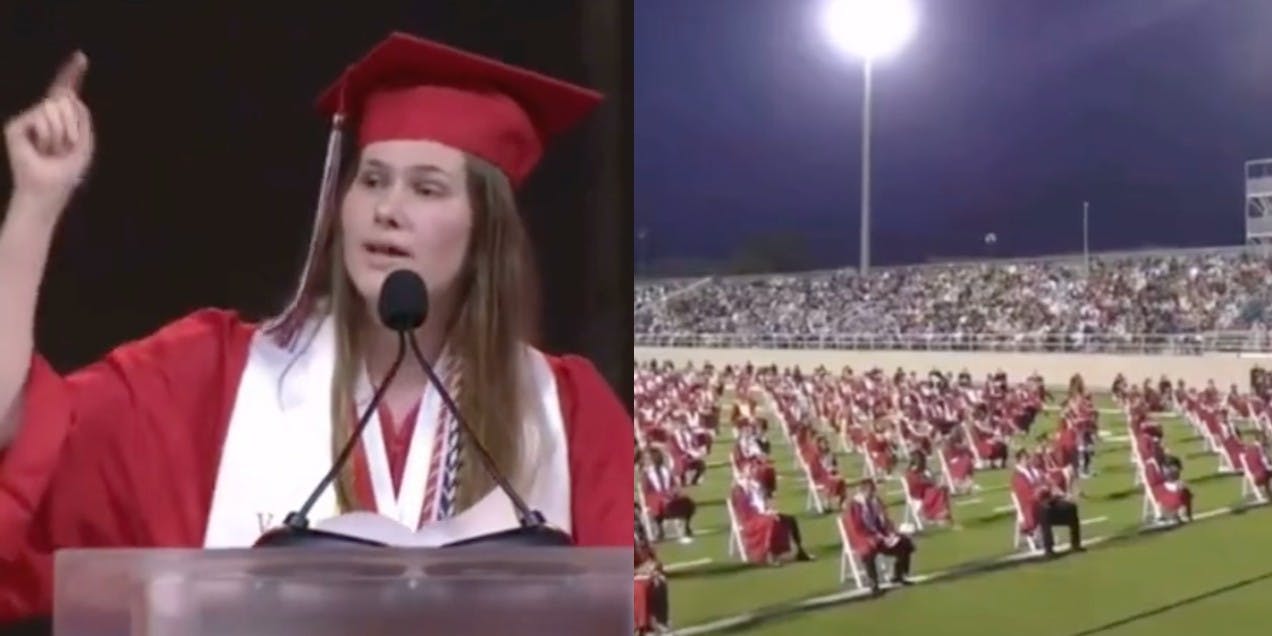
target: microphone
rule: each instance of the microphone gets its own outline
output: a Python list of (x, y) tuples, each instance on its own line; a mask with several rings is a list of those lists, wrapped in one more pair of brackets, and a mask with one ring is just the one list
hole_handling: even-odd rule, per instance
[(309, 528), (308, 515), (320, 496), (334, 481), (347, 463), (371, 418), (405, 358), (407, 334), (422, 325), (427, 312), (427, 295), (422, 293), (423, 285), (418, 276), (406, 270), (398, 270), (391, 273), (382, 285), (377, 303), (378, 316), (382, 324), (396, 332), (398, 336), (398, 351), (388, 373), (362, 414), (350, 437), (340, 451), (329, 470), (299, 509), (286, 515), (282, 526), (268, 531), (257, 540), (253, 547), (332, 547), (354, 545), (385, 547), (383, 543), (336, 533)]
[[(516, 511), (519, 527), (505, 531), (475, 537), (447, 544), (443, 547), (453, 547), (477, 544), (560, 546), (572, 545), (572, 541), (567, 534), (548, 525), (541, 512), (531, 509), (496, 465), (489, 452), (474, 434), (448, 390), (424, 356), (412, 331), (423, 323), (427, 307), (427, 291), (424, 281), (411, 270), (397, 270), (390, 274), (385, 286), (387, 292), (392, 281), (392, 295), (383, 292), (380, 298), (380, 310), (383, 321), (393, 329), (405, 328), (404, 335), (416, 360), (441, 398), (447, 410), (457, 423), (481, 462), (484, 470), (496, 483), (498, 487), (510, 500)], [(422, 307), (422, 311), (415, 313), (402, 309), (392, 312), (386, 310), (387, 298), (397, 303), (397, 307), (408, 308)]]

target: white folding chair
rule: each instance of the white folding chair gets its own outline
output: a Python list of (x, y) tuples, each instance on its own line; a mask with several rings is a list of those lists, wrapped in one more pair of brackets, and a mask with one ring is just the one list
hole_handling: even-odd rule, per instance
[(637, 471), (634, 481), (636, 493), (636, 499), (639, 504), (647, 535), (651, 542), (656, 535), (654, 531), (656, 528), (663, 530), (663, 539), (673, 538), (682, 543), (691, 543), (693, 539), (688, 534), (688, 523), (683, 519), (669, 519), (662, 522), (661, 527), (658, 521), (653, 518), (649, 511), (643, 487), (643, 475)]
[(805, 510), (815, 511), (818, 514), (824, 514), (827, 507), (821, 493), (821, 489), (814, 479), (812, 474), (811, 467), (804, 458), (802, 453), (796, 448), (797, 460), (802, 470), (805, 477), (807, 493), (805, 504)]
[(839, 515), (836, 519), (836, 524), (841, 542), (841, 551), (839, 581), (841, 585), (851, 578), (855, 589), (868, 589), (869, 583), (864, 571), (864, 565), (857, 554), (853, 551), (843, 515)]
[(1141, 459), (1137, 466), (1137, 470), (1140, 474), (1139, 479), (1143, 493), (1143, 500), (1141, 512), (1141, 522), (1148, 525), (1161, 525), (1181, 521), (1178, 514), (1167, 515), (1148, 483), (1145, 473), (1144, 461)]
[[(1132, 472), (1133, 486), (1138, 486), (1143, 484), (1142, 458), (1140, 452), (1138, 437), (1131, 431), (1131, 435), (1130, 462), (1133, 469)], [(1128, 432), (1130, 427), (1128, 426)]]
[(922, 532), (925, 528), (922, 512), (922, 502), (912, 496), (909, 486), (908, 480), (902, 478), (901, 482), (905, 505), (905, 515), (904, 519), (912, 524), (916, 532)]
[[(1218, 473), (1235, 474), (1244, 472), (1244, 461), (1240, 456), (1234, 461), (1232, 457), (1228, 454), (1228, 450), (1223, 444), (1224, 437), (1221, 432), (1220, 438), (1216, 440), (1218, 447), (1217, 453), (1219, 457), (1219, 464)], [(1240, 442), (1238, 437), (1238, 444)]]
[(962, 489), (955, 483), (947, 456), (943, 446), (937, 446), (937, 456), (944, 479), (946, 485), (952, 495), (962, 495), (972, 493), (979, 490), (979, 486), (973, 481), (969, 479), (970, 485)]
[(1260, 505), (1269, 503), (1267, 495), (1259, 486), (1256, 481), (1245, 454), (1242, 454), (1240, 458), (1242, 461), (1242, 485), (1241, 496), (1242, 502), (1252, 502), (1256, 505)]
[(734, 557), (744, 562), (749, 562), (741, 533), (741, 529), (732, 500), (731, 492), (725, 494), (725, 500), (729, 523), (729, 531), (730, 535), (727, 547), (727, 556)]
[(1015, 520), (1013, 524), (1013, 550), (1019, 550), (1024, 545), (1031, 552), (1040, 552), (1039, 542), (1037, 538), (1038, 528), (1036, 528), (1032, 531), (1026, 533), (1023, 529), (1026, 519), (1023, 507), (1019, 499), (1014, 491), (1011, 491), (1011, 498), (1015, 512)]
[(967, 441), (968, 446), (973, 456), (974, 464), (977, 469), (984, 469), (988, 467), (988, 463), (980, 452), (976, 437), (973, 432), (974, 427), (965, 421), (962, 425), (964, 430), (964, 435)]
[(643, 477), (638, 470), (635, 479), (635, 498), (639, 508), (641, 517), (642, 524), (645, 530), (645, 535), (652, 542), (655, 535), (654, 531), (656, 523), (652, 518), (649, 512), (642, 485)]

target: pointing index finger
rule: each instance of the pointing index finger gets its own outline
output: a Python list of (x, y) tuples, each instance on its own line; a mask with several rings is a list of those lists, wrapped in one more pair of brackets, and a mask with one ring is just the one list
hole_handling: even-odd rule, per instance
[(82, 51), (76, 50), (61, 66), (48, 88), (47, 95), (53, 97), (68, 94), (77, 95), (88, 67), (88, 58)]

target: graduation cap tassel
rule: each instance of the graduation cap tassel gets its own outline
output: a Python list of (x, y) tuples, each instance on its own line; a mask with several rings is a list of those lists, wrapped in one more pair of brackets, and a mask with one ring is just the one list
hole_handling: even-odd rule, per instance
[(280, 345), (288, 347), (292, 345), (299, 330), (309, 316), (318, 291), (316, 287), (321, 279), (320, 273), (316, 271), (319, 265), (319, 254), (330, 238), (334, 221), (333, 203), (339, 178), (343, 140), (344, 114), (336, 112), (333, 116), (331, 129), (329, 134), (311, 238), (300, 282), (291, 303), (271, 329)]

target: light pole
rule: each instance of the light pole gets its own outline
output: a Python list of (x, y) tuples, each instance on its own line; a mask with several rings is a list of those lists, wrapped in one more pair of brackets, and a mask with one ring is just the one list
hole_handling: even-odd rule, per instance
[(871, 145), (873, 73), (874, 62), (899, 50), (913, 35), (917, 26), (917, 12), (911, 0), (827, 0), (823, 16), (823, 25), (833, 44), (838, 48), (862, 60), (863, 70), (861, 173), (860, 274), (868, 273), (871, 258), (870, 247), (871, 193)]
[(1083, 206), (1083, 258), (1085, 274), (1088, 279), (1090, 276), (1090, 258), (1089, 235), (1089, 202), (1084, 201)]
[(647, 243), (648, 235), (648, 229), (643, 227), (637, 231), (637, 239), (638, 253), (636, 256), (638, 264), (638, 269), (641, 269), (643, 275), (649, 275), (650, 260)]

